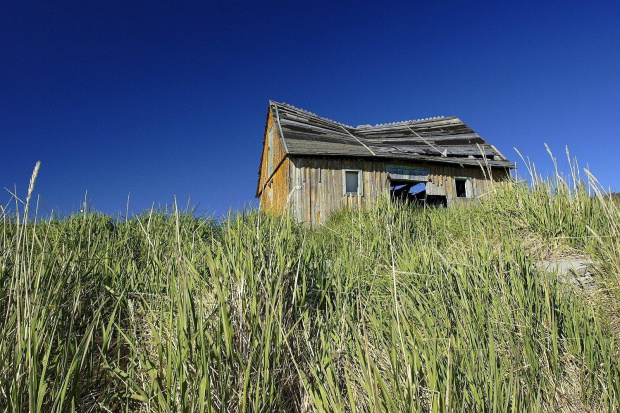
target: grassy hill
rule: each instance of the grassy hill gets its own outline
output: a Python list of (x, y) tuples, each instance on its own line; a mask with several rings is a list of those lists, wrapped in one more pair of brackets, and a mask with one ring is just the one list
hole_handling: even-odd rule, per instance
[[(296, 411), (431, 411), (618, 410), (620, 405), (620, 235), (620, 214), (617, 202), (602, 195), (592, 197), (582, 185), (557, 178), (528, 185), (511, 181), (478, 202), (449, 209), (422, 209), (386, 202), (368, 211), (340, 211), (323, 227), (310, 230), (290, 220), (249, 211), (218, 222), (174, 210), (146, 213), (124, 221), (96, 213), (77, 214), (64, 219), (36, 220), (31, 213), (3, 214), (0, 223), (0, 409), (8, 411)], [(586, 291), (540, 269), (536, 262), (560, 256), (587, 257), (595, 262), (595, 289)]]

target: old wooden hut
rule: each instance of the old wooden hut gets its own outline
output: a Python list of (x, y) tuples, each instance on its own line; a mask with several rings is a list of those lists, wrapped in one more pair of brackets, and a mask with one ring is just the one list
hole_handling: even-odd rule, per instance
[(505, 180), (514, 166), (494, 146), (489, 144), (457, 117), (441, 117), (375, 125), (350, 126), (330, 120), (288, 104), (269, 101), (256, 197), (260, 199), (260, 208), (265, 211), (280, 214), (289, 213), (299, 221), (312, 225), (324, 222), (331, 212), (344, 206), (357, 207), (372, 205), (381, 197), (391, 195), (392, 199), (405, 199), (419, 204), (451, 206), (455, 203), (478, 198), (490, 189), (493, 181)]

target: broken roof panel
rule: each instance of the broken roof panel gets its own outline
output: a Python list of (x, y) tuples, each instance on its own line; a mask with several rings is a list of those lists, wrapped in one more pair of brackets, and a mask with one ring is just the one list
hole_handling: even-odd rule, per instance
[(321, 117), (313, 113), (287, 104), (270, 101), (269, 105), (273, 115), (279, 123), (287, 152), (291, 155), (324, 156), (341, 156), (404, 159), (421, 161), (477, 165), (485, 163), (490, 166), (514, 168), (513, 164), (506, 159), (498, 150), (487, 142), (457, 117), (442, 117), (375, 125), (363, 125), (354, 127)]
[(294, 155), (322, 155), (331, 156), (335, 155), (356, 156), (372, 156), (371, 152), (354, 136), (349, 133), (347, 126), (330, 120), (325, 119), (306, 111), (300, 110), (288, 105), (271, 102), (274, 108), (274, 114), (279, 122), (288, 153)]

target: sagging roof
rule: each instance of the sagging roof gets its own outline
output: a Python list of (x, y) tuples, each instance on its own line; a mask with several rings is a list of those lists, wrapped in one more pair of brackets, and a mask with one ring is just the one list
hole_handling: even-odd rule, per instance
[(514, 168), (514, 164), (510, 162), (492, 145), (487, 142), (457, 117), (440, 117), (374, 125), (362, 125), (354, 127), (337, 122), (285, 103), (270, 101), (269, 108), (280, 129), (287, 155), (361, 157), (412, 160), (478, 166), (482, 163), (494, 167)]

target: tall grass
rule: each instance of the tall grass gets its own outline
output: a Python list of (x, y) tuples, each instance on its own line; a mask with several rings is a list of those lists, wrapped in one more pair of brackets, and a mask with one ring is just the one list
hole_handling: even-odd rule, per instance
[[(325, 226), (311, 230), (288, 219), (250, 211), (217, 222), (178, 210), (152, 211), (123, 221), (88, 211), (61, 219), (38, 220), (30, 203), (34, 178), (23, 205), (16, 196), (14, 213), (3, 212), (0, 251), (0, 408), (5, 411), (386, 411), (503, 411), (581, 409), (612, 411), (619, 409), (620, 383), (619, 331), (613, 303), (619, 292), (618, 206), (601, 192), (592, 198), (584, 185), (557, 177), (529, 184), (513, 182), (497, 186), (493, 194), (477, 203), (449, 209), (420, 209), (385, 201), (371, 210), (336, 212)], [(585, 293), (538, 269), (536, 261), (556, 254), (590, 256), (598, 265), (596, 293)]]

